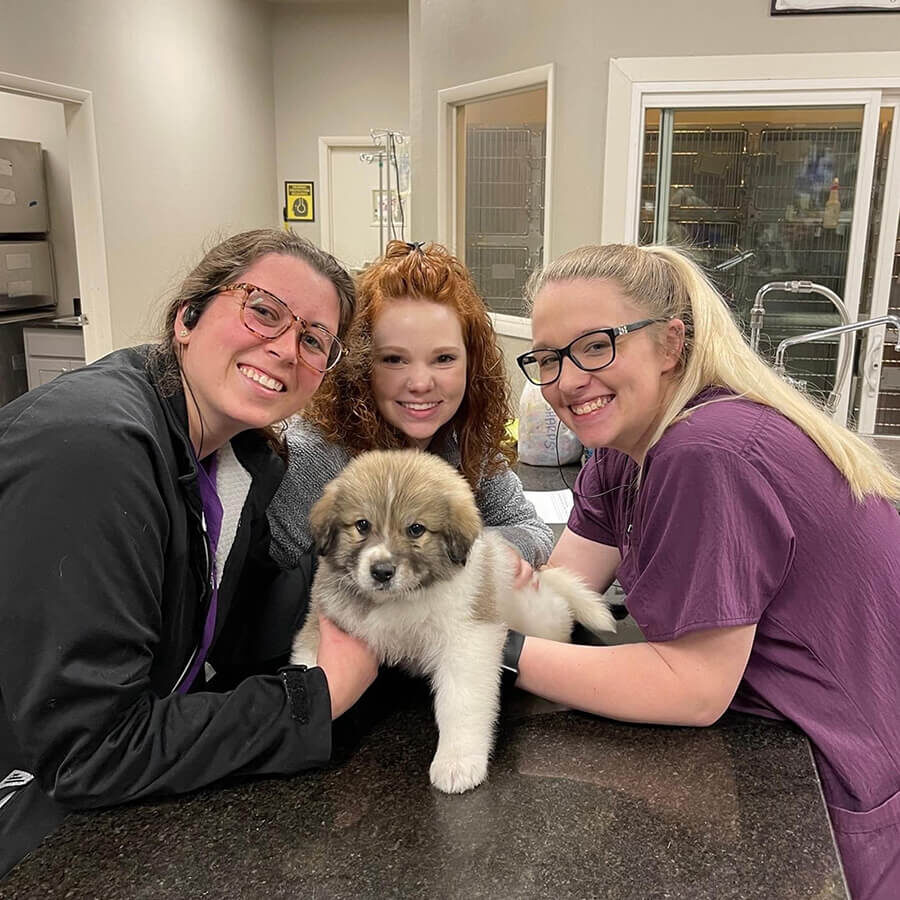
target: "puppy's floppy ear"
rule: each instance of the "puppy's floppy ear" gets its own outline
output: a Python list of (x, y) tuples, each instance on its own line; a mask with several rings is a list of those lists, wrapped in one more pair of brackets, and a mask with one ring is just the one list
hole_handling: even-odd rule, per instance
[(310, 530), (319, 554), (323, 556), (331, 551), (338, 536), (339, 524), (336, 513), (337, 512), (338, 486), (333, 481), (326, 485), (322, 496), (313, 506), (310, 512), (309, 519)]
[(481, 532), (482, 526), (480, 515), (467, 487), (464, 495), (448, 497), (448, 508), (447, 525), (444, 532), (448, 556), (453, 563), (460, 565), (465, 565), (469, 551)]

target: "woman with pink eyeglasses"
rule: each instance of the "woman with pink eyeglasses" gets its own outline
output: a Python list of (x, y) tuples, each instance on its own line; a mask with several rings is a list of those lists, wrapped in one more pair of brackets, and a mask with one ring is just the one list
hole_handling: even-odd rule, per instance
[(357, 700), (376, 675), (376, 660), (364, 645), (325, 623), (317, 668), (287, 666), (290, 640), (303, 617), (312, 568), (308, 555), (288, 569), (270, 559), (266, 509), (284, 473), (284, 449), (274, 426), (302, 408), (342, 357), (342, 338), (356, 304), (352, 280), (333, 257), (287, 231), (259, 230), (233, 236), (211, 250), (188, 276), (166, 310), (164, 332), (158, 344), (124, 349), (36, 389), (0, 409), (0, 504), (4, 533), (0, 555), (0, 784), (0, 875), (73, 809), (106, 806), (153, 795), (190, 791), (230, 774), (289, 774), (329, 760), (332, 722)]

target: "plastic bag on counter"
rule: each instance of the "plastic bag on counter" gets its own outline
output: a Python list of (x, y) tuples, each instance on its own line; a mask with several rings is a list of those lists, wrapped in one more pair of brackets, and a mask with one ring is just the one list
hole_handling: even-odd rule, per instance
[(560, 422), (556, 414), (544, 398), (539, 387), (526, 381), (519, 401), (518, 456), (521, 462), (537, 466), (555, 466), (559, 463), (563, 465), (580, 462), (582, 446), (575, 434)]

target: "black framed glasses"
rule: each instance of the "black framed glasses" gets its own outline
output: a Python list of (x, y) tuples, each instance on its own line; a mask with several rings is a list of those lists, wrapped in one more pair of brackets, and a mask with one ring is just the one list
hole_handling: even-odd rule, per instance
[(338, 363), (345, 349), (337, 336), (319, 324), (309, 322), (293, 313), (284, 301), (267, 291), (249, 283), (233, 283), (218, 289), (219, 292), (236, 291), (244, 294), (240, 309), (241, 321), (248, 330), (267, 341), (277, 339), (297, 322), (300, 326), (297, 337), (297, 354), (300, 361), (319, 374), (329, 371)]
[(664, 318), (653, 318), (613, 327), (595, 330), (582, 335), (563, 348), (536, 348), (517, 356), (517, 362), (525, 377), (532, 383), (539, 386), (546, 386), (554, 383), (560, 377), (563, 359), (567, 357), (579, 368), (588, 372), (600, 370), (610, 365), (615, 359), (616, 338), (623, 336), (653, 324), (668, 321)]

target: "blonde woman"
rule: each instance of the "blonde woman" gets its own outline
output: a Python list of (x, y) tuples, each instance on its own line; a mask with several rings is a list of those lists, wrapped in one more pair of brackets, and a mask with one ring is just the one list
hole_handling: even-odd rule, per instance
[(573, 250), (534, 276), (528, 290), (533, 304), (533, 349), (519, 357), (519, 366), (586, 446), (598, 449), (577, 479), (574, 512), (549, 564), (571, 566), (602, 591), (618, 576), (646, 642), (614, 647), (572, 646), (512, 635), (507, 647), (520, 645), (518, 686), (555, 701), (620, 720), (702, 726), (715, 722), (727, 708), (795, 722), (811, 741), (851, 891), (858, 900), (894, 899), (900, 880), (900, 519), (891, 501), (900, 497), (900, 481), (873, 449), (828, 418), (750, 350), (718, 294), (691, 260), (672, 248), (613, 245)]

